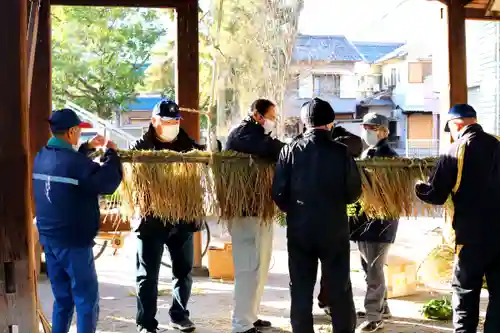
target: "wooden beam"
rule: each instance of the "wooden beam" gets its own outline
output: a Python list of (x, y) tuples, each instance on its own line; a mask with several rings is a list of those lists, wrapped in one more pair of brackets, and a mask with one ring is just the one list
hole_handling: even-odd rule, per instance
[(449, 70), (450, 106), (461, 103), (467, 103), (467, 79), (466, 56), (466, 43), (465, 20), (465, 9), (462, 4), (461, 0), (449, 0), (448, 11), (448, 48)]
[[(38, 152), (46, 143), (51, 136), (48, 121), (52, 108), (51, 61), (51, 27), (50, 0), (41, 0), (41, 4), (38, 16), (38, 32), (35, 39), (36, 43), (35, 45), (36, 49), (32, 70), (33, 74), (31, 82), (29, 110), (29, 133), (30, 155), (30, 170), (32, 169), (34, 158)], [(39, 243), (38, 234), (34, 232), (34, 240), (36, 264), (36, 268), (38, 272), (40, 271), (41, 259), (41, 247)], [(35, 213), (33, 199), (31, 205), (33, 216)]]
[(45, 145), (50, 136), (50, 131), (48, 122), (52, 109), (52, 88), (51, 81), (52, 73), (51, 50), (51, 29), (50, 0), (42, 0), (39, 15), (39, 27), (36, 42), (36, 52), (34, 61), (33, 76), (31, 94), (31, 101), (29, 109), (29, 123), (30, 145), (30, 151), (33, 159), (38, 151)]
[(137, 7), (160, 8), (175, 8), (184, 5), (185, 2), (188, 2), (192, 0), (51, 0), (51, 5), (78, 6), (92, 6), (115, 7)]
[(30, 104), (30, 99), (33, 70), (35, 58), (36, 47), (36, 43), (38, 35), (39, 14), (40, 4), (40, 0), (34, 0), (30, 2), (30, 6), (28, 26), (28, 78), (27, 82), (28, 88), (28, 109)]
[(27, 109), (27, 26), (27, 1), (13, 0), (2, 0), (2, 9), (0, 13), (0, 49), (4, 50), (0, 57), (0, 90), (3, 96), (0, 102), (0, 163), (1, 167), (0, 178), (0, 201), (3, 208), (0, 213), (0, 291), (0, 332), (20, 332), (33, 333), (39, 331), (36, 314), (34, 267), (32, 239), (32, 220), (30, 212), (28, 124)]
[[(177, 50), (176, 91), (177, 101), (180, 107), (199, 110), (199, 54), (198, 13), (198, 4), (196, 0), (185, 0), (182, 5), (176, 7), (177, 25)], [(200, 114), (189, 112), (183, 112), (181, 124), (182, 128), (194, 139), (198, 141), (200, 138)], [(193, 275), (198, 276), (208, 276), (208, 270), (202, 266), (202, 239), (200, 231), (194, 234), (194, 260)]]
[(471, 20), (477, 20), (496, 21), (500, 21), (500, 17), (497, 12), (493, 12), (489, 14), (487, 14), (485, 9), (469, 8), (465, 8), (465, 15), (466, 19)]

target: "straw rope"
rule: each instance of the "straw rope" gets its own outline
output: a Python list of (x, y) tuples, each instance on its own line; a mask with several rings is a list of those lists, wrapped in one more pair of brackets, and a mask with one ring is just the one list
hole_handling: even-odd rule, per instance
[[(282, 217), (277, 216), (277, 210), (271, 198), (272, 179), (274, 174), (274, 165), (253, 156), (227, 151), (215, 153), (196, 151), (181, 153), (170, 151), (140, 151), (129, 150), (118, 152), (124, 164), (124, 179), (119, 189), (121, 200), (121, 212), (125, 219), (135, 217), (153, 216), (174, 224), (179, 220), (191, 223), (212, 215), (220, 217), (224, 223), (246, 215), (259, 216), (261, 223), (270, 223), (276, 219), (283, 221)], [(402, 216), (415, 216), (423, 213), (431, 216), (436, 215), (437, 209), (433, 206), (422, 203), (414, 194), (414, 185), (417, 180), (426, 180), (437, 159), (374, 158), (376, 159), (358, 160), (357, 164), (361, 168), (363, 192), (360, 202), (363, 211), (371, 218), (398, 218)]]

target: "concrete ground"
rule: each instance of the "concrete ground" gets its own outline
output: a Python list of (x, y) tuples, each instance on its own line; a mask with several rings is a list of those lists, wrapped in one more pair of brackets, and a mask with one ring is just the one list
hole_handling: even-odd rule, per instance
[[(119, 332), (127, 333), (136, 332), (134, 320), (136, 308), (134, 293), (135, 239), (131, 234), (126, 240), (125, 245), (114, 257), (109, 249), (96, 263), (100, 281), (101, 309), (100, 320), (98, 328), (100, 333)], [(204, 278), (195, 278), (190, 306), (191, 316), (200, 333), (231, 332), (230, 319), (232, 307), (232, 283)], [(289, 320), (290, 297), (288, 287), (288, 275), (285, 228), (275, 227), (273, 261), (261, 306), (261, 318), (271, 321), (275, 327), (274, 331), (284, 332), (291, 331)], [(425, 320), (420, 313), (422, 305), (428, 300), (451, 294), (447, 287), (440, 286), (439, 290), (432, 291), (428, 288), (421, 288), (420, 294), (409, 297), (388, 300), (394, 317), (386, 322), (385, 328), (380, 332), (409, 332), (452, 332), (451, 323)], [(396, 243), (390, 253), (420, 261), (439, 241), (439, 237), (431, 232), (441, 221), (427, 218), (420, 218), (401, 221)], [(158, 318), (162, 332), (170, 332), (168, 313), (170, 302), (170, 273), (168, 268), (162, 268), (160, 285), (161, 293), (158, 302)], [(352, 252), (352, 277), (356, 306), (358, 310), (362, 310), (365, 285), (359, 261), (359, 255), (353, 243)], [(45, 314), (50, 318), (53, 297), (47, 280), (42, 278), (38, 289)], [(328, 318), (315, 304), (314, 313), (317, 332), (331, 332)], [(213, 235), (212, 243), (218, 245), (229, 238), (222, 228), (215, 223), (210, 223)], [(482, 310), (481, 315), (484, 320), (487, 291), (482, 296)], [(319, 282), (316, 289), (316, 296), (319, 288)]]

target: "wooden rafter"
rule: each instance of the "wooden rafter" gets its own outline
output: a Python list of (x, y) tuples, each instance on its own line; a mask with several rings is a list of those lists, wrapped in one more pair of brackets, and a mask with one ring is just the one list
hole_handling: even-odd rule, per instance
[(487, 14), (485, 9), (469, 8), (465, 8), (465, 13), (466, 19), (473, 20), (479, 20), (496, 21), (500, 21), (500, 16), (499, 16), (494, 12)]
[(51, 5), (79, 6), (94, 6), (117, 7), (137, 7), (160, 8), (176, 8), (183, 5), (187, 1), (183, 0), (51, 0)]

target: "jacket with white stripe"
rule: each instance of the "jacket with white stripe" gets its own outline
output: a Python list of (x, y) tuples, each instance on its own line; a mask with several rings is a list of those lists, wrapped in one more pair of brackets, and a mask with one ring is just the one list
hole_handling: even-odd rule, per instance
[(86, 144), (82, 145), (77, 152), (59, 139), (52, 138), (47, 145), (35, 157), (33, 172), (33, 188), (35, 203), (37, 226), (40, 236), (41, 245), (64, 248), (71, 247), (86, 247), (94, 245), (93, 241), (99, 230), (100, 213), (98, 195), (103, 194), (113, 194), (122, 180), (122, 170), (121, 163), (116, 151), (109, 149), (105, 152), (101, 164), (95, 162), (87, 157), (89, 150)]

